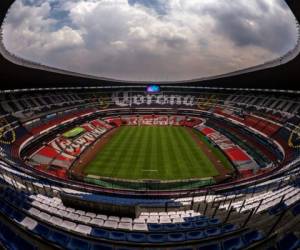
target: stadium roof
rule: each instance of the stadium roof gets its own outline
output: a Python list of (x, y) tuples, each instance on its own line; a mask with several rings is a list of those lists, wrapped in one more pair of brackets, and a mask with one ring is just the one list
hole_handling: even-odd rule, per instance
[[(1, 46), (0, 50), (1, 54), (0, 58), (1, 76), (0, 74), (1, 89), (23, 88), (36, 87), (44, 88), (49, 87), (80, 86), (118, 85), (121, 81), (114, 81), (106, 79), (79, 74), (48, 67), (20, 59), (10, 54)], [(216, 78), (208, 78), (200, 81), (166, 82), (169, 84), (185, 83), (191, 85), (215, 87), (217, 86), (224, 87), (253, 88), (273, 88), (282, 89), (286, 88), (293, 89), (300, 89), (297, 85), (299, 78), (298, 73), (300, 66), (300, 57), (297, 56), (300, 48), (296, 47), (294, 51), (279, 59), (280, 66), (269, 68), (279, 62), (272, 62), (262, 67), (257, 71), (257, 67), (252, 68), (245, 71), (240, 71), (233, 74), (223, 75)], [(10, 7), (14, 0), (6, 0), (0, 2), (0, 23), (2, 23)], [(299, 21), (300, 16), (300, 3), (296, 0), (285, 0)], [(122, 81), (123, 84), (132, 84), (137, 82)], [(138, 82), (141, 83), (148, 83), (146, 82)]]

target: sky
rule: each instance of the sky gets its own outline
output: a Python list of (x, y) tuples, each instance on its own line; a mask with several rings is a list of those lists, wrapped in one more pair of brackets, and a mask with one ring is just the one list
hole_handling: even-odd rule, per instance
[(125, 0), (16, 0), (10, 10), (3, 27), (4, 43), (8, 51), (22, 58), (46, 65), (76, 72), (102, 77), (128, 81), (149, 81), (154, 82), (192, 80), (227, 73), (261, 64), (278, 58), (295, 47), (298, 36), (294, 17), (284, 0)]

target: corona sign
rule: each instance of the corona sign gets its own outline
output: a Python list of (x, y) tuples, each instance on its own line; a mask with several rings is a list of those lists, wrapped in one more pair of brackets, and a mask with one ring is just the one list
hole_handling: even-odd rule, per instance
[(0, 121), (0, 144), (10, 145), (11, 144), (15, 142), (16, 138), (16, 133), (12, 127), (10, 125), (5, 118), (1, 118)]
[(100, 108), (103, 109), (105, 109), (109, 107), (111, 98), (108, 96), (100, 96), (98, 99), (98, 103)]
[(300, 148), (300, 123), (299, 125), (295, 127), (293, 131), (291, 133), (288, 140), (288, 145), (293, 148), (298, 148), (296, 149)]

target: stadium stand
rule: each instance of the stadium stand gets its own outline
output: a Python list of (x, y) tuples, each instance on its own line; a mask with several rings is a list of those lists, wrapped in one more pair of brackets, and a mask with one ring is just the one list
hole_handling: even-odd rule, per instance
[[(272, 249), (283, 250), (300, 248), (300, 161), (299, 148), (300, 112), (299, 91), (290, 91), (259, 89), (224, 88), (223, 84), (233, 81), (239, 84), (253, 82), (254, 76), (258, 84), (265, 82), (284, 84), (290, 72), (299, 71), (298, 57), (286, 66), (282, 65), (269, 72), (264, 70), (251, 74), (245, 74), (222, 79), (221, 86), (201, 87), (195, 84), (164, 85), (162, 92), (156, 95), (144, 93), (145, 86), (123, 84), (104, 81), (92, 79), (18, 59), (3, 49), (1, 32), (0, 53), (0, 66), (5, 61), (2, 78), (13, 86), (24, 77), (24, 83), (29, 89), (0, 90), (0, 249), (79, 249), (88, 250), (175, 249), (179, 250)], [(208, 180), (186, 180), (181, 183), (123, 182), (113, 179), (89, 179), (72, 173), (74, 164), (80, 162), (82, 155), (118, 126), (181, 126), (200, 131), (210, 146), (220, 149), (234, 166), (234, 174), (219, 182)], [(0, 15), (2, 24), (6, 12), (13, 0), (0, 1), (1, 10)], [(78, 83), (80, 87), (50, 88), (56, 84), (69, 82), (73, 84)], [(299, 18), (299, 1), (287, 0)], [(44, 83), (47, 88), (29, 88), (32, 80)], [(283, 62), (298, 50), (298, 44), (293, 51), (279, 59)], [(6, 60), (6, 56), (19, 65)], [(261, 66), (266, 69), (269, 64)], [(88, 83), (98, 87), (90, 87)]]
[[(77, 99), (85, 100), (83, 106), (66, 113), (55, 109), (32, 116), (33, 124), (29, 116), (24, 120), (13, 113), (7, 113), (3, 131), (10, 132), (15, 120), (22, 132), (14, 132), (15, 136), (7, 134), (1, 138), (2, 154), (11, 154), (10, 160), (1, 161), (1, 215), (4, 219), (0, 228), (10, 228), (1, 234), (2, 244), (9, 248), (20, 248), (20, 244), (28, 245), (28, 249), (58, 246), (71, 249), (118, 249), (124, 247), (130, 249), (169, 247), (180, 249), (212, 249), (235, 249), (254, 248), (261, 249), (276, 247), (280, 249), (289, 245), (294, 250), (299, 244), (297, 227), (300, 193), (299, 187), (297, 137), (295, 133), (299, 119), (294, 114), (283, 120), (276, 120), (276, 125), (248, 110), (246, 115), (230, 113), (232, 108), (239, 106), (233, 103), (228, 107), (214, 105), (205, 110), (200, 110), (198, 102), (185, 108), (185, 104), (177, 105), (177, 114), (166, 115), (164, 108), (168, 108), (167, 113), (174, 108), (169, 105), (158, 105), (154, 111), (152, 106), (148, 115), (146, 106), (129, 111), (118, 106), (115, 97), (120, 94), (113, 93), (108, 107), (104, 108), (89, 105), (95, 105), (88, 93), (78, 94)], [(99, 187), (74, 180), (70, 180), (67, 171), (89, 145), (115, 127), (124, 125), (129, 126), (151, 125), (168, 126), (187, 126), (199, 130), (213, 143), (222, 149), (242, 172), (244, 163), (253, 161), (252, 174), (238, 177), (230, 182), (212, 186), (203, 189), (151, 191), (147, 194), (134, 191)], [(10, 109), (15, 112), (24, 107), (20, 104)], [(17, 165), (22, 159), (26, 159), (26, 165)], [(23, 232), (16, 235), (13, 227)], [(270, 172), (259, 172), (267, 167)], [(246, 137), (249, 145), (242, 144)], [(51, 113), (51, 123), (46, 120)], [(74, 109), (71, 102), (67, 109)], [(28, 233), (34, 240), (29, 242)], [(82, 129), (75, 132), (74, 127)], [(284, 221), (290, 221), (286, 226)]]

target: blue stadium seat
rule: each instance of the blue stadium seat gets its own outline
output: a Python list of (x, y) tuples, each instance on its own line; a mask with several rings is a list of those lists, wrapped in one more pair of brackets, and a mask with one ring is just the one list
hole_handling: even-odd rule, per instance
[(300, 214), (300, 203), (296, 204), (292, 209), (292, 213), (295, 215), (293, 216), (296, 216)]
[(197, 222), (193, 222), (194, 227), (197, 228), (203, 228), (207, 227), (208, 223), (205, 221), (195, 221)]
[(38, 249), (38, 248), (29, 242), (20, 237), (16, 237), (14, 244), (15, 246), (16, 244), (16, 249), (23, 249), (30, 250), (34, 250)]
[(50, 230), (46, 226), (39, 224), (34, 228), (33, 232), (37, 234), (41, 237), (43, 238), (47, 238), (49, 234)]
[(300, 245), (300, 241), (298, 237), (293, 233), (287, 233), (282, 239), (278, 241), (277, 245), (278, 249), (283, 250), (294, 250), (299, 249)]
[(185, 230), (188, 229), (192, 229), (194, 227), (192, 223), (190, 222), (183, 222), (185, 223), (180, 223), (179, 226), (180, 228)]
[(227, 224), (222, 227), (222, 231), (225, 233), (231, 232), (237, 229), (237, 226), (232, 224)]
[(20, 222), (26, 217), (21, 213), (15, 210), (14, 210), (11, 215), (11, 219), (12, 218), (17, 221)]
[(0, 231), (0, 238), (3, 244), (9, 249), (14, 249), (14, 243), (16, 239), (16, 235), (10, 228), (3, 224)]
[(185, 237), (186, 238), (184, 233), (169, 233), (168, 236), (168, 241), (173, 242), (181, 242), (185, 241)]
[(203, 246), (198, 247), (197, 250), (220, 250), (222, 249), (219, 243), (215, 243), (211, 244)]
[(122, 246), (123, 247), (116, 247), (115, 250), (141, 250), (138, 248), (130, 247), (126, 247)]
[(203, 219), (199, 216), (195, 216), (191, 217), (187, 217), (183, 219), (187, 222), (189, 222), (202, 221)]
[(136, 242), (140, 243), (145, 242), (147, 241), (146, 236), (144, 233), (128, 233), (127, 236), (127, 240), (132, 242)]
[(216, 228), (210, 228), (205, 230), (205, 233), (207, 237), (209, 237), (216, 236), (221, 234), (221, 232), (220, 228), (214, 227)]
[(209, 219), (207, 217), (203, 215), (201, 215), (193, 217), (196, 218), (197, 221), (206, 221)]
[(67, 246), (66, 247), (67, 249), (74, 250), (89, 250), (90, 247), (88, 242), (80, 239), (74, 238), (72, 238), (69, 242)]
[(114, 248), (112, 246), (104, 244), (96, 243), (98, 244), (95, 244), (91, 245), (91, 246), (90, 250), (113, 250)]
[(191, 231), (186, 233), (187, 240), (199, 240), (205, 237), (205, 236), (203, 231)]
[(162, 243), (166, 242), (167, 239), (165, 234), (149, 234), (148, 237), (148, 241), (151, 243)]
[(2, 208), (2, 212), (8, 217), (11, 217), (11, 215), (13, 211), (10, 206), (6, 205)]
[(107, 231), (103, 229), (97, 228), (93, 228), (92, 227), (91, 236), (99, 238), (108, 238), (109, 234), (108, 231)]
[(163, 224), (163, 230), (166, 231), (174, 231), (178, 230), (178, 226), (179, 228), (178, 224), (169, 223), (167, 224)]
[(148, 230), (151, 231), (162, 231), (163, 229), (163, 225), (159, 224), (154, 224), (150, 223), (152, 224), (148, 224)]
[(61, 245), (59, 246), (65, 247), (68, 243), (70, 239), (68, 236), (62, 233), (55, 231), (54, 231), (49, 235), (48, 239), (56, 244)]
[(112, 240), (121, 241), (125, 241), (126, 239), (126, 233), (117, 231), (113, 231), (109, 233), (109, 238)]
[(209, 219), (208, 222), (209, 225), (216, 225), (220, 224), (220, 220), (216, 218), (212, 218), (214, 219)]
[(241, 237), (233, 237), (235, 238), (228, 239), (223, 242), (223, 249), (226, 250), (234, 250), (243, 249), (244, 247), (245, 246)]
[(264, 237), (264, 235), (259, 231), (255, 230), (253, 231), (247, 232), (243, 234), (243, 238), (246, 245), (250, 245), (255, 242), (262, 240)]
[(6, 207), (7, 207), (6, 203), (2, 202), (0, 202), (0, 212), (5, 213), (6, 213)]
[(268, 213), (271, 215), (274, 215), (279, 213), (287, 208), (287, 207), (284, 202), (280, 202), (282, 203), (277, 204), (274, 206), (268, 209)]

